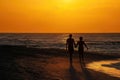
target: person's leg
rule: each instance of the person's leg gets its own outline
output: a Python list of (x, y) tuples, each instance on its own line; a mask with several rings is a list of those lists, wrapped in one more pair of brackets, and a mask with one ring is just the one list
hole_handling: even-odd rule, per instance
[(79, 48), (78, 50), (80, 63), (82, 63), (82, 52)]
[(72, 64), (72, 52), (70, 52), (70, 64)]
[(82, 62), (84, 62), (84, 57), (83, 53), (81, 54)]
[(79, 53), (79, 58), (80, 64), (82, 60), (80, 52)]
[(84, 67), (85, 67), (85, 63), (84, 54), (83, 52), (81, 58), (82, 56), (82, 62)]

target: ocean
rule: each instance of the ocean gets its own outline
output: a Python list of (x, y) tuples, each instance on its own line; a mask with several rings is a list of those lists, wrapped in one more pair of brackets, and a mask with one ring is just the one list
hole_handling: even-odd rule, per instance
[[(69, 34), (65, 33), (66, 34), (62, 33), (0, 33), (0, 45), (25, 45), (38, 48), (57, 48), (64, 49), (66, 48), (65, 44)], [(80, 36), (83, 36), (84, 40), (88, 46), (89, 48), (88, 52), (104, 53), (107, 54), (120, 54), (120, 33), (75, 33), (74, 32), (73, 37), (77, 43), (77, 40), (78, 42)]]

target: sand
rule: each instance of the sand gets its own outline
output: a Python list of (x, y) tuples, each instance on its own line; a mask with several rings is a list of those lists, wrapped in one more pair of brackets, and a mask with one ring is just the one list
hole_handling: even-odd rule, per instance
[[(81, 66), (81, 64), (79, 61), (77, 52), (75, 52), (74, 57), (73, 65), (70, 65), (69, 62), (68, 55), (65, 50), (61, 49), (41, 49), (33, 48), (22, 46), (0, 46), (0, 80), (120, 80), (120, 78), (111, 76), (101, 72), (95, 71), (91, 69), (89, 69), (83, 66)], [(115, 56), (102, 55), (94, 53), (86, 52), (85, 59), (85, 61), (86, 65), (90, 63), (95, 61), (112, 60), (119, 58)]]

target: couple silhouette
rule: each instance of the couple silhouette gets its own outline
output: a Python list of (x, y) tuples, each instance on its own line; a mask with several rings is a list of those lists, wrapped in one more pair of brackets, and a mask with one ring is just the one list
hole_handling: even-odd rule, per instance
[(79, 37), (79, 41), (77, 41), (77, 45), (75, 42), (73, 38), (72, 39), (72, 34), (69, 34), (69, 37), (66, 41), (66, 49), (69, 54), (70, 64), (71, 66), (73, 62), (73, 57), (72, 59), (74, 51), (74, 46), (75, 48), (78, 47), (78, 50), (80, 63), (83, 63), (84, 65), (84, 46), (88, 49), (87, 45), (86, 44), (83, 40), (83, 37)]

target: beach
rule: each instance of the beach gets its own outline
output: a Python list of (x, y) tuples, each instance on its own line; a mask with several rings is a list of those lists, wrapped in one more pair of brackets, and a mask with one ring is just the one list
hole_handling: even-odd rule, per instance
[(101, 72), (88, 68), (87, 69), (87, 64), (98, 61), (115, 60), (119, 58), (119, 56), (102, 55), (94, 53), (86, 52), (85, 55), (85, 59), (86, 67), (82, 66), (79, 60), (77, 52), (74, 53), (73, 65), (71, 66), (69, 63), (69, 59), (68, 55), (64, 49), (46, 48), (35, 48), (23, 46), (15, 46), (3, 45), (5, 46), (0, 46), (0, 80), (119, 80), (120, 78), (118, 77), (112, 76), (108, 74)]

